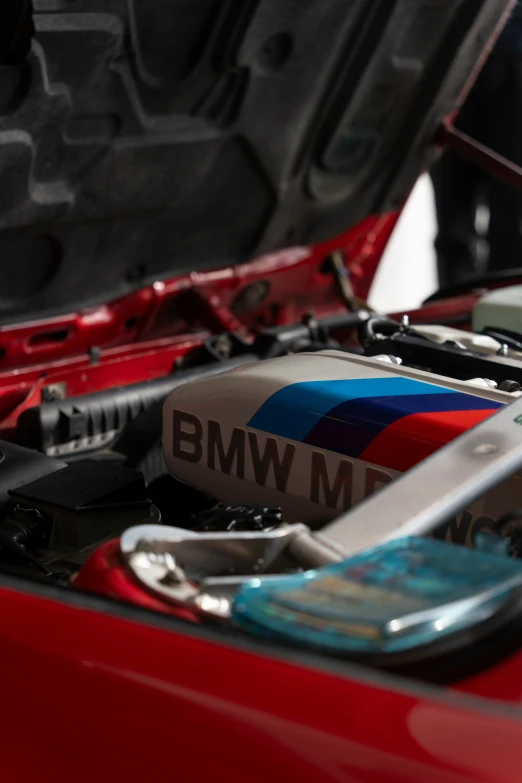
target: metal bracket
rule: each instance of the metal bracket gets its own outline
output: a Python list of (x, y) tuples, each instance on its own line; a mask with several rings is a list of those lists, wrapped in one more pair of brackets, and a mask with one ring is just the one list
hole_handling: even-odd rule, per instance
[(450, 122), (442, 124), (435, 142), (453, 151), (487, 172), (493, 177), (522, 192), (522, 168), (469, 136), (456, 129)]
[(282, 558), (293, 540), (303, 533), (309, 535), (311, 531), (303, 525), (285, 525), (266, 532), (210, 533), (196, 533), (182, 529), (158, 525), (143, 525), (131, 528), (124, 532), (120, 540), (121, 554), (134, 575), (147, 590), (171, 603), (188, 607), (200, 614), (220, 620), (227, 619), (230, 615), (231, 601), (235, 592), (246, 579), (263, 576), (270, 569), (277, 571), (284, 566)]

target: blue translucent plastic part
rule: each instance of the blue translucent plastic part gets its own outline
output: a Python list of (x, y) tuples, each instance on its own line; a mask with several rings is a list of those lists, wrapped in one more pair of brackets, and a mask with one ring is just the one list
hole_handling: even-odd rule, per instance
[(394, 653), (430, 644), (494, 616), (516, 592), (522, 590), (522, 563), (497, 554), (468, 549), (425, 538), (408, 538), (394, 541), (368, 551), (343, 562), (321, 569), (266, 582), (256, 579), (246, 582), (235, 596), (232, 613), (235, 623), (255, 634), (278, 638), (339, 652)]

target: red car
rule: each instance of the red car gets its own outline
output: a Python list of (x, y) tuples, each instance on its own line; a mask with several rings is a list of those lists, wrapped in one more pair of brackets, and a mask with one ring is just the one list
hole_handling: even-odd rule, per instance
[[(205, 623), (147, 591), (127, 572), (117, 542), (122, 531), (145, 520), (176, 524), (205, 510), (200, 494), (167, 475), (161, 455), (161, 403), (175, 385), (250, 361), (336, 345), (356, 346), (355, 327), (367, 317), (365, 298), (402, 206), (419, 174), (434, 161), (443, 135), (508, 179), (511, 167), (446, 129), (513, 6), (512, 0), (239, 0), (32, 0), (4, 0), (0, 15), (0, 167), (1, 177), (0, 276), (0, 454), (0, 660), (3, 671), (2, 780), (8, 783), (168, 779), (239, 781), (516, 783), (522, 774), (522, 656), (518, 624), (511, 628), (509, 644), (460, 649), (455, 673), (439, 680), (426, 670), (392, 672)], [(522, 281), (522, 273), (439, 296), (409, 317), (411, 326), (434, 322), (468, 327), (479, 292)]]

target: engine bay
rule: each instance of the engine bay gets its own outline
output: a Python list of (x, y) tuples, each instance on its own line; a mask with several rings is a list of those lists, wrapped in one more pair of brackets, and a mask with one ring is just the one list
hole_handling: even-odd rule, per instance
[[(131, 781), (175, 773), (196, 780), (393, 780), (511, 781), (518, 766), (522, 605), (522, 268), (483, 275), (438, 291), (409, 312), (392, 312), (391, 295), (376, 312), (375, 282), (386, 290), (393, 235), (417, 180), (451, 152), (510, 186), (521, 187), (522, 172), (509, 152), (459, 127), (458, 115), (517, 5), (516, 0), (80, 0), (3, 0), (0, 7), (0, 601), (5, 692), (3, 770), (6, 781), (53, 781), (57, 774)], [(401, 289), (427, 260), (409, 246), (396, 253), (394, 288)]]
[[(522, 590), (522, 541), (520, 422), (522, 418), (522, 333), (517, 330), (516, 285), (487, 292), (477, 298), (466, 329), (377, 315), (360, 304), (319, 318), (307, 313), (296, 323), (204, 336), (197, 345), (190, 344), (169, 375), (81, 395), (61, 396), (59, 386), (38, 405), (24, 405), (12, 429), (4, 429), (0, 494), (0, 569), (2, 573), (117, 600), (233, 636), (243, 634), (425, 679), (457, 683), (517, 650)], [(472, 645), (474, 665), (461, 658), (458, 653)]]

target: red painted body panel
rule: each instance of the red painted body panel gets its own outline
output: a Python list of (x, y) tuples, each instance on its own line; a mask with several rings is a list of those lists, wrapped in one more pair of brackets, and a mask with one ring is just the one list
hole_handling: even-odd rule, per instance
[(463, 692), (475, 694), (490, 699), (517, 704), (522, 704), (522, 653), (518, 652), (510, 658), (484, 672), (458, 684), (457, 689)]
[[(360, 297), (366, 297), (381, 256), (399, 215), (391, 214), (382, 217), (368, 218), (335, 240), (317, 246), (286, 249), (238, 266), (207, 272), (193, 273), (143, 288), (107, 305), (40, 321), (0, 327), (0, 374), (11, 368), (48, 365), (53, 370), (53, 363), (84, 354), (94, 345), (103, 350), (180, 336), (195, 331), (237, 331), (254, 326), (293, 323), (312, 308), (317, 316), (341, 309), (331, 275), (323, 273), (323, 262), (334, 249), (343, 251), (355, 294)], [(265, 299), (257, 305), (232, 313), (234, 300), (244, 288), (260, 281), (268, 281), (269, 289)]]
[(290, 783), (391, 783), (516, 783), (520, 780), (522, 727), (520, 711), (508, 713), (475, 700), (433, 693), (384, 679), (361, 679), (358, 670), (329, 674), (310, 667), (223, 646), (185, 635), (4, 589), (0, 599), (0, 626), (2, 630), (3, 704), (10, 707), (1, 711), (2, 780), (8, 783), (55, 783), (57, 779), (86, 783), (96, 780), (123, 780), (128, 783), (175, 779), (232, 783)]
[[(236, 267), (204, 273), (196, 273), (149, 286), (107, 305), (42, 321), (0, 328), (0, 429), (4, 438), (9, 436), (22, 410), (40, 403), (42, 387), (52, 384), (64, 384), (67, 397), (104, 390), (114, 386), (141, 382), (171, 373), (175, 361), (210, 334), (226, 331), (246, 332), (252, 327), (279, 325), (296, 322), (307, 312), (313, 311), (317, 317), (342, 311), (332, 276), (323, 272), (324, 261), (334, 249), (342, 249), (356, 295), (365, 297), (381, 256), (398, 217), (392, 214), (381, 217), (369, 218), (336, 239), (315, 247), (287, 249)], [(233, 313), (233, 304), (238, 294), (246, 288), (262, 281), (269, 281), (268, 295), (258, 306)], [(98, 349), (94, 360), (88, 352), (94, 347)]]

